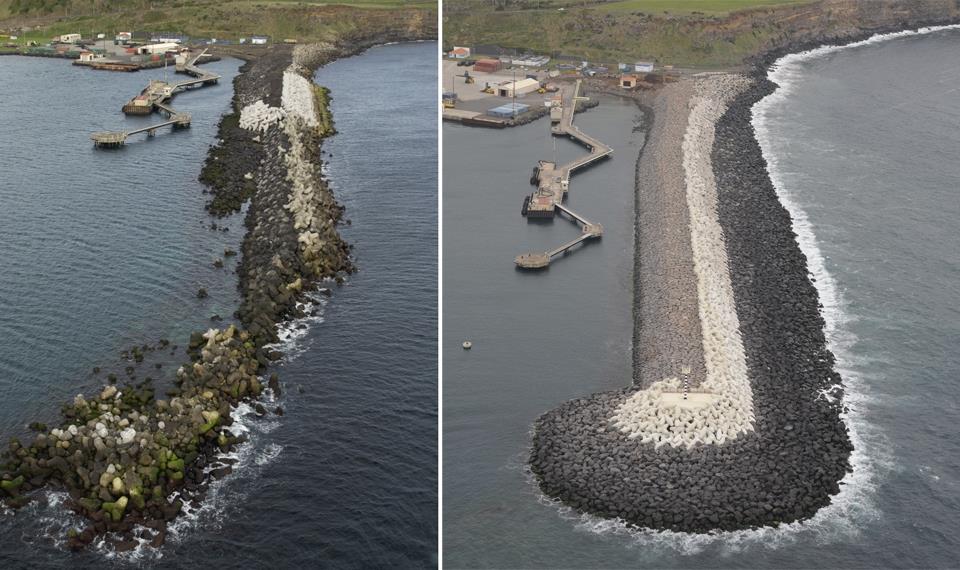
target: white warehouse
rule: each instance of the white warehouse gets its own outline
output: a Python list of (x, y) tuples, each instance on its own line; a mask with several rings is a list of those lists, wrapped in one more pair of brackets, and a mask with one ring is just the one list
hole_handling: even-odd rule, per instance
[(535, 91), (540, 88), (540, 84), (538, 80), (531, 78), (528, 78), (517, 81), (510, 81), (500, 84), (497, 89), (497, 94), (503, 97), (519, 97)]
[(145, 54), (162, 54), (171, 51), (177, 51), (179, 48), (179, 44), (170, 42), (166, 43), (161, 43), (144, 45), (137, 48), (137, 53), (142, 55)]

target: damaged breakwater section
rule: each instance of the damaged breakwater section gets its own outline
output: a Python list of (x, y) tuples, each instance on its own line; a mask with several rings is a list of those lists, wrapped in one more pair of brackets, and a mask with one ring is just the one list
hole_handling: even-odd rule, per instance
[[(693, 93), (682, 93), (684, 86), (666, 88), (653, 105), (654, 133), (638, 164), (636, 326), (641, 332), (634, 346), (635, 386), (571, 401), (543, 415), (536, 423), (530, 465), (543, 492), (582, 512), (623, 521), (630, 526), (696, 533), (774, 526), (808, 518), (829, 503), (850, 467), (851, 444), (843, 420), (841, 381), (825, 341), (817, 291), (808, 277), (806, 260), (796, 242), (789, 215), (775, 193), (751, 124), (751, 107), (776, 87), (763, 77), (723, 76), (694, 79)], [(643, 222), (661, 211), (668, 219), (683, 221), (683, 211), (667, 211), (679, 200), (664, 200), (657, 190), (684, 194), (690, 223), (686, 235), (655, 248), (643, 242)], [(681, 306), (697, 305), (698, 319), (667, 318), (658, 292), (671, 287), (670, 275), (695, 279), (698, 291), (671, 291)], [(655, 170), (668, 185), (682, 179), (681, 188), (650, 188), (648, 173)], [(655, 269), (666, 263), (684, 267)], [(678, 117), (686, 127), (676, 129)]]
[[(268, 52), (266, 56), (249, 61), (235, 87), (251, 121), (238, 120), (250, 134), (243, 141), (251, 150), (219, 155), (226, 172), (238, 172), (253, 185), (240, 191), (252, 193), (246, 213), (247, 234), (242, 245), (243, 258), (239, 267), (242, 302), (237, 314), (242, 325), (193, 333), (189, 343), (190, 361), (177, 369), (175, 387), (159, 399), (150, 383), (107, 386), (92, 398), (79, 395), (62, 409), (63, 422), (53, 430), (37, 423), (33, 441), (11, 440), (0, 465), (0, 499), (7, 508), (19, 508), (29, 503), (43, 487), (68, 492), (66, 507), (87, 520), (86, 527), (71, 528), (64, 539), (73, 550), (105, 539), (119, 552), (147, 542), (156, 547), (164, 543), (168, 523), (202, 499), (211, 478), (230, 470), (220, 458), (245, 440), (244, 430), (231, 430), (234, 408), (267, 392), (274, 397), (281, 395), (278, 375), (263, 378), (265, 367), (281, 356), (272, 344), (279, 340), (278, 322), (305, 315), (304, 295), (324, 279), (341, 280), (351, 267), (347, 247), (335, 230), (342, 213), (322, 179), (318, 159), (321, 138), (333, 131), (325, 91), (310, 83), (311, 70), (345, 52), (332, 46), (300, 46)], [(233, 201), (218, 211), (236, 211), (242, 204)]]

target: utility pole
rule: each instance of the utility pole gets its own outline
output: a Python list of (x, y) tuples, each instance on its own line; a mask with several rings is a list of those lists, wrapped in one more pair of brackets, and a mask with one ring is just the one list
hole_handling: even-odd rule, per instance
[(517, 111), (516, 106), (516, 70), (514, 66), (513, 73), (512, 98), (512, 117), (516, 118)]

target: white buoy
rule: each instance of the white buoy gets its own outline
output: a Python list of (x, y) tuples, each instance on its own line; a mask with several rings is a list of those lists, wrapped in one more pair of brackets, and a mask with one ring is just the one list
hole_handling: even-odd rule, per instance
[(470, 341), (464, 341), (462, 344), (463, 349), (467, 350), (471, 348), (472, 346), (472, 342)]

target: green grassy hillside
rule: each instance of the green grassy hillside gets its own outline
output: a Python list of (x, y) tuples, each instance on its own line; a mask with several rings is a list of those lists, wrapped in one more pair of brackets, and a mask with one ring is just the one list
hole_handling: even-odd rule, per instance
[(42, 29), (18, 34), (23, 38), (48, 40), (50, 36), (65, 33), (82, 33), (85, 37), (98, 33), (112, 34), (118, 31), (146, 30), (184, 33), (191, 36), (234, 40), (252, 35), (267, 35), (277, 40), (292, 38), (301, 41), (333, 41), (369, 30), (387, 29), (405, 26), (435, 29), (437, 0), (348, 0), (342, 3), (289, 1), (285, 0), (232, 0), (228, 1), (194, 0), (0, 0), (0, 29), (18, 29), (24, 26), (38, 26)]
[(951, 21), (960, 18), (960, 4), (955, 0), (444, 0), (444, 46), (491, 44), (555, 56), (564, 55), (596, 62), (613, 63), (655, 59), (660, 64), (707, 69), (725, 68), (740, 65), (747, 57), (799, 40), (853, 36), (864, 30), (906, 27), (919, 23)]

